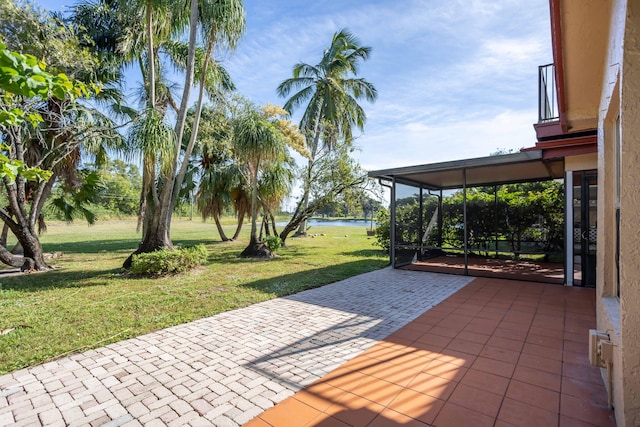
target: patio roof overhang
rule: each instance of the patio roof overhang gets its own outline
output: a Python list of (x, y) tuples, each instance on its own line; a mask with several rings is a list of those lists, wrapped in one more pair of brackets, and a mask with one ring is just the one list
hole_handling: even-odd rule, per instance
[(394, 180), (422, 186), (422, 187), (435, 190), (490, 185), (497, 185), (522, 182), (527, 182), (561, 178), (564, 176), (564, 162), (562, 158), (550, 159), (543, 158), (542, 150), (530, 150), (516, 153), (428, 164), (373, 171), (369, 172), (369, 177), (386, 180)]

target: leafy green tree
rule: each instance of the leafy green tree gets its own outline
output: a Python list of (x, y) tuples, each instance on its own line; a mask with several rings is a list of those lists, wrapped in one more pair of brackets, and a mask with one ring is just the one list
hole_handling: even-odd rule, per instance
[(133, 216), (137, 215), (139, 207), (139, 198), (141, 190), (141, 175), (138, 167), (134, 164), (129, 164), (119, 159), (110, 160), (103, 166), (89, 165), (89, 169), (96, 173), (100, 183), (96, 187), (96, 193), (94, 199), (93, 204), (98, 206), (109, 215), (120, 216)]
[(412, 244), (418, 244), (421, 238), (419, 225), (420, 223), (420, 208), (419, 199), (416, 194), (416, 197), (406, 198), (400, 203), (396, 203), (396, 209), (395, 236), (396, 242)]
[[(502, 185), (495, 190), (491, 187), (470, 188), (467, 192), (467, 220), (469, 248), (487, 255), (494, 250), (496, 240), (508, 242), (508, 249), (518, 257), (520, 253), (530, 251), (542, 251), (547, 258), (550, 252), (562, 250), (563, 241), (564, 207), (563, 183), (555, 181), (538, 182)], [(443, 232), (446, 245), (453, 247), (462, 247), (464, 239), (462, 191), (459, 191), (443, 199)], [(507, 249), (500, 246), (501, 251)]]
[(338, 201), (343, 193), (354, 187), (365, 186), (368, 180), (367, 173), (350, 157), (351, 149), (344, 144), (336, 146), (334, 150), (324, 152), (316, 157), (314, 163), (313, 174), (309, 177), (314, 181), (314, 186), (309, 196), (309, 202), (306, 207), (298, 202), (291, 218), (280, 233), (280, 238), (285, 246), (288, 235), (299, 227), (303, 220), (312, 216), (314, 212)]
[(549, 181), (547, 187), (542, 191), (541, 198), (541, 216), (542, 220), (541, 225), (544, 232), (544, 244), (545, 260), (549, 259), (549, 253), (556, 251), (564, 252), (564, 184), (559, 181)]
[(357, 102), (364, 99), (372, 103), (378, 96), (375, 87), (364, 79), (357, 78), (360, 62), (368, 60), (372, 48), (362, 46), (357, 38), (345, 28), (334, 34), (330, 47), (326, 49), (319, 63), (315, 65), (304, 63), (296, 64), (293, 69), (293, 77), (282, 82), (277, 89), (279, 96), (286, 97), (292, 94), (283, 107), (291, 113), (302, 107), (304, 111), (299, 126), (305, 136), (307, 147), (311, 155), (308, 164), (301, 177), (303, 184), (303, 192), (290, 223), (285, 227), (286, 235), (298, 227), (298, 235), (306, 234), (306, 221), (319, 206), (310, 205), (311, 195), (318, 183), (313, 179), (320, 176), (316, 170), (323, 167), (322, 157), (341, 144), (351, 145), (354, 127), (363, 130), (367, 115)]
[[(6, 150), (2, 157), (3, 184), (9, 204), (7, 208), (0, 208), (0, 218), (16, 237), (24, 256), (13, 255), (4, 246), (0, 247), (0, 261), (10, 266), (19, 267), (23, 270), (48, 270), (38, 235), (38, 228), (43, 207), (58, 176), (66, 171), (75, 176), (75, 170), (70, 170), (68, 165), (74, 165), (74, 156), (86, 137), (89, 142), (92, 135), (67, 135), (72, 130), (63, 124), (62, 118), (68, 114), (82, 124), (86, 119), (81, 108), (76, 108), (75, 98), (91, 94), (82, 83), (70, 79), (64, 74), (53, 75), (45, 71), (46, 65), (31, 55), (26, 55), (7, 50), (5, 43), (0, 43), (0, 118), (1, 139)], [(44, 127), (43, 132), (33, 132), (36, 127)], [(72, 128), (77, 131), (82, 130), (80, 126)]]

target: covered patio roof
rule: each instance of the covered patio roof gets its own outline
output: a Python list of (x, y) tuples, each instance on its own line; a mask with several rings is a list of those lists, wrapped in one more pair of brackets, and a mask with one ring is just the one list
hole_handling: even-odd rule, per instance
[(533, 150), (515, 153), (420, 165), (380, 170), (369, 172), (369, 176), (373, 178), (404, 181), (432, 189), (450, 189), (486, 185), (494, 185), (562, 178), (564, 174), (564, 166), (563, 159), (543, 159), (542, 150)]

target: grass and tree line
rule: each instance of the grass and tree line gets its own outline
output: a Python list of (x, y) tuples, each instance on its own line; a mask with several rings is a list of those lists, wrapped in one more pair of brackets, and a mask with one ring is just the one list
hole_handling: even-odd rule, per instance
[[(26, 1), (10, 0), (0, 5), (0, 37), (10, 53), (32, 55), (55, 76), (65, 76), (72, 88), (87, 88), (82, 99), (54, 88), (11, 96), (3, 89), (1, 110), (7, 114), (16, 109), (34, 110), (43, 120), (8, 121), (2, 125), (2, 141), (7, 144), (7, 157), (51, 173), (49, 178), (33, 182), (19, 177), (6, 185), (6, 197), (19, 194), (4, 218), (8, 234), (19, 229), (10, 222), (20, 219), (20, 205), (34, 204), (28, 219), (33, 238), (5, 251), (11, 254), (10, 265), (16, 265), (22, 256), (24, 269), (48, 270), (37, 237), (53, 214), (69, 220), (82, 216), (92, 224), (96, 219), (95, 205), (107, 206), (107, 214), (131, 214), (133, 192), (139, 192), (137, 209), (140, 243), (122, 263), (129, 269), (134, 255), (175, 249), (171, 236), (172, 218), (177, 209), (194, 200), (203, 218), (213, 217), (222, 240), (237, 239), (246, 216), (251, 219), (250, 240), (242, 256), (271, 256), (256, 228), (259, 216), (268, 236), (279, 236), (283, 245), (288, 235), (315, 212), (366, 186), (366, 174), (351, 157), (355, 129), (362, 130), (367, 117), (360, 101), (376, 101), (375, 86), (358, 75), (360, 66), (372, 52), (345, 28), (336, 32), (316, 67), (303, 63), (293, 66), (293, 76), (276, 88), (282, 97), (294, 93), (282, 108), (270, 105), (258, 106), (235, 92), (232, 76), (224, 69), (221, 59), (232, 55), (245, 31), (246, 17), (241, 0), (142, 1), (122, 2), (114, 0), (81, 1), (64, 14), (51, 14)], [(283, 199), (290, 196), (296, 178), (303, 182), (303, 190), (289, 223), (278, 233), (274, 217)], [(136, 99), (128, 99), (121, 90), (129, 68), (137, 68), (142, 80)], [(238, 217), (238, 227), (228, 238), (219, 223), (222, 214), (231, 211)], [(126, 193), (126, 203), (104, 203), (107, 192)], [(139, 165), (141, 184), (116, 182), (123, 176), (135, 174), (135, 164)], [(299, 127), (288, 120), (296, 109), (304, 110)], [(299, 168), (290, 154), (297, 151), (309, 164)], [(20, 72), (9, 74), (3, 69), (6, 79), (18, 79)], [(13, 191), (24, 182), (24, 190)], [(193, 91), (196, 101), (189, 106)]]

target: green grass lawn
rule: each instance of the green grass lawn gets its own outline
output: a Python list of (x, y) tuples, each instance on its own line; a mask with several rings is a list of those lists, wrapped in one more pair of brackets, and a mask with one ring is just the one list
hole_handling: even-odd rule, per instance
[[(129, 277), (120, 267), (125, 258), (135, 249), (140, 238), (133, 221), (113, 221), (89, 227), (85, 224), (50, 224), (48, 231), (41, 239), (45, 252), (63, 252), (61, 257), (49, 261), (60, 269), (44, 273), (0, 277), (0, 374), (69, 354), (86, 350), (160, 329), (273, 298), (328, 284), (351, 276), (381, 268), (388, 264), (388, 256), (373, 246), (374, 239), (366, 236), (366, 227), (315, 227), (313, 232), (327, 234), (314, 238), (288, 239), (286, 248), (279, 249), (279, 257), (269, 260), (242, 259), (237, 256), (247, 244), (249, 225), (244, 226), (241, 241), (221, 243), (212, 222), (177, 220), (172, 225), (173, 244), (205, 244), (209, 251), (208, 264), (184, 275), (148, 279)], [(229, 225), (227, 230), (231, 236), (233, 227)]]

